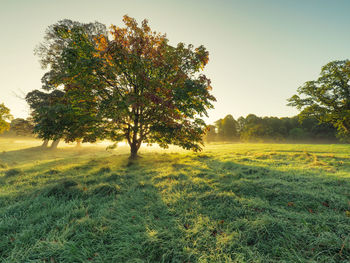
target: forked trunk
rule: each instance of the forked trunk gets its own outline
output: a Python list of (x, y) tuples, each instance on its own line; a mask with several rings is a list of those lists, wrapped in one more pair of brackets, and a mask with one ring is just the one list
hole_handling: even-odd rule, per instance
[(79, 148), (81, 147), (81, 140), (77, 140), (76, 143), (76, 147)]
[(57, 139), (53, 141), (51, 145), (51, 149), (57, 149), (57, 147), (60, 141), (60, 139)]
[(46, 139), (42, 142), (44, 143), (40, 146), (43, 148), (47, 148), (48, 146), (49, 140)]

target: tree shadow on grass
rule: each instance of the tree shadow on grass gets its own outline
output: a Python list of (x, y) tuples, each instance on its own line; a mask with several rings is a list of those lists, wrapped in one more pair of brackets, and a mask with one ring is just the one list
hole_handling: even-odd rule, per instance
[[(6, 262), (38, 260), (60, 262), (85, 262), (89, 261), (100, 262), (183, 262), (191, 257), (183, 249), (182, 244), (177, 242), (177, 236), (181, 236), (181, 232), (176, 226), (174, 216), (161, 199), (157, 190), (151, 183), (150, 178), (155, 175), (153, 170), (141, 165), (137, 161), (128, 166), (125, 158), (125, 164), (115, 168), (99, 167), (94, 170), (84, 169), (85, 177), (69, 177), (76, 169), (67, 170), (60, 174), (63, 178), (53, 178), (52, 183), (21, 193), (10, 193), (2, 199), (1, 219), (4, 223), (0, 229), (0, 234), (3, 238), (0, 242), (0, 259)], [(99, 180), (91, 182), (95, 177)], [(84, 167), (89, 166), (88, 162)], [(53, 177), (58, 175), (54, 173)]]
[(345, 216), (350, 184), (347, 178), (330, 178), (312, 171), (291, 170), (285, 173), (277, 169), (241, 164), (231, 161), (222, 161), (210, 155), (162, 155), (146, 154), (143, 158), (128, 165), (127, 156), (120, 156), (119, 163), (110, 162), (106, 159), (93, 160), (47, 176), (52, 176), (52, 181), (45, 185), (29, 188), (22, 193), (14, 192), (2, 197), (0, 215), (2, 222), (0, 233), (3, 238), (0, 242), (0, 260), (9, 262), (39, 260), (62, 262), (211, 262), (270, 262), (283, 260), (293, 262), (312, 260), (319, 262), (335, 262), (350, 257), (349, 246), (343, 246), (346, 234), (350, 234), (349, 219)]
[[(346, 213), (349, 206), (350, 194), (350, 179), (330, 177), (315, 171), (309, 171), (291, 170), (287, 172), (276, 169), (249, 165), (244, 165), (230, 161), (221, 161), (211, 157), (197, 158), (193, 165), (175, 165), (173, 174), (160, 180), (155, 180), (156, 185), (167, 192), (168, 197), (172, 199), (171, 207), (180, 212), (187, 221), (190, 237), (194, 239), (198, 235), (215, 249), (221, 251), (231, 251), (232, 260), (241, 258), (245, 261), (271, 261), (286, 260), (296, 261), (313, 259), (319, 262), (336, 262), (350, 257), (350, 249), (349, 245), (344, 246), (350, 234), (349, 219)], [(192, 250), (199, 249), (205, 254), (204, 243), (202, 247), (192, 246)], [(211, 258), (207, 259), (224, 261), (224, 258)], [(173, 179), (173, 183), (163, 183)]]

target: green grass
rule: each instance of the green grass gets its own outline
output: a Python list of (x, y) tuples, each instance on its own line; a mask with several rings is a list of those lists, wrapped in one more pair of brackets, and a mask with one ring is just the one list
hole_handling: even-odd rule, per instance
[(328, 262), (350, 262), (350, 145), (231, 144), (209, 145), (204, 152), (197, 154), (176, 149), (162, 151), (155, 149), (141, 149), (142, 158), (132, 163), (128, 162), (128, 150), (125, 146), (112, 151), (106, 151), (104, 147), (85, 146), (78, 150), (70, 146), (53, 151), (43, 151), (37, 147), (41, 143), (37, 141), (11, 141), (0, 139), (0, 242), (0, 262), (7, 262)]

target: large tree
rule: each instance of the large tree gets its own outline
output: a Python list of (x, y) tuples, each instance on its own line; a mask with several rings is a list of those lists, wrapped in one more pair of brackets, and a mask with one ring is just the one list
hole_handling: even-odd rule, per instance
[(12, 119), (13, 118), (11, 114), (10, 115), (10, 110), (3, 104), (5, 103), (1, 103), (0, 106), (0, 133), (4, 133), (2, 132), (9, 130), (10, 127), (10, 123), (9, 123)]
[[(42, 78), (42, 87), (44, 91), (36, 90), (29, 92), (25, 98), (30, 106), (35, 124), (35, 133), (45, 140), (45, 146), (50, 139), (55, 140), (51, 147), (56, 148), (60, 138), (68, 142), (76, 141), (80, 142), (82, 138), (86, 141), (96, 141), (98, 134), (98, 118), (96, 118), (96, 106), (94, 94), (88, 94), (86, 83), (82, 82), (80, 87), (73, 85), (67, 73), (67, 67), (65, 58), (75, 56), (73, 47), (78, 40), (71, 37), (78, 32), (87, 40), (86, 42), (89, 46), (98, 35), (107, 33), (105, 26), (97, 22), (85, 24), (65, 19), (48, 27), (45, 34), (44, 41), (37, 46), (34, 53), (39, 56), (39, 60), (43, 69), (48, 70)], [(88, 54), (85, 49), (79, 51)], [(78, 54), (84, 56), (84, 53)]]
[(65, 128), (69, 125), (71, 117), (69, 118), (70, 107), (64, 103), (64, 92), (59, 90), (55, 90), (49, 93), (48, 92), (44, 92), (37, 90), (35, 90), (28, 93), (25, 98), (31, 110), (31, 116), (33, 120), (34, 124), (34, 133), (38, 134), (38, 137), (44, 140), (43, 146), (47, 146), (47, 142), (50, 140), (54, 140), (54, 143), (52, 144), (52, 148), (56, 148), (60, 139), (64, 136)]
[(322, 123), (331, 123), (334, 127), (338, 129), (339, 133), (347, 137), (350, 135), (350, 60), (344, 60), (342, 61), (334, 61), (329, 63), (322, 68), (319, 78), (315, 80), (307, 82), (297, 90), (298, 94), (293, 96), (289, 100), (289, 106), (294, 106), (301, 111), (300, 114), (301, 118), (314, 117)]
[[(139, 26), (133, 18), (124, 15), (125, 28), (111, 26), (108, 33), (100, 32), (97, 37), (91, 38), (89, 32), (89, 28), (81, 24), (70, 28), (63, 26), (57, 27), (55, 31), (66, 45), (60, 55), (48, 63), (51, 69), (56, 68), (58, 73), (49, 75), (45, 80), (49, 87), (64, 85), (66, 92), (74, 91), (75, 99), (70, 102), (73, 107), (81, 107), (82, 102), (93, 105), (89, 108), (96, 111), (96, 120), (99, 127), (98, 137), (109, 138), (117, 142), (126, 139), (131, 149), (131, 158), (135, 158), (142, 142), (151, 143), (157, 143), (162, 147), (166, 147), (170, 144), (178, 145), (186, 149), (200, 150), (203, 136), (206, 130), (206, 123), (200, 118), (207, 114), (207, 110), (213, 107), (211, 102), (216, 100), (210, 93), (211, 88), (209, 79), (201, 72), (209, 60), (208, 53), (202, 45), (195, 49), (192, 45), (185, 46), (182, 42), (175, 46), (170, 45), (166, 36), (155, 32), (151, 30), (146, 19)], [(91, 140), (84, 136), (85, 141)]]

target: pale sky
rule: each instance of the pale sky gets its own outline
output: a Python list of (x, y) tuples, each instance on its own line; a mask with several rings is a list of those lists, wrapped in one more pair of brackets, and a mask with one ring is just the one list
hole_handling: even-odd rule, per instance
[(295, 94), (297, 88), (305, 82), (316, 78), (322, 66), (332, 60), (350, 59), (350, 0), (243, 0), (239, 1), (179, 0), (174, 1), (158, 0), (122, 0), (0, 0), (0, 103), (4, 102), (15, 117), (27, 117), (28, 111), (25, 101), (17, 97), (42, 86), (40, 80), (44, 72), (40, 67), (38, 60), (33, 54), (34, 47), (41, 42), (46, 28), (60, 20), (65, 18), (82, 22), (98, 21), (107, 25), (114, 24), (122, 26), (122, 15), (127, 14), (140, 22), (146, 17), (149, 21), (152, 29), (166, 34), (173, 45), (180, 42), (197, 46), (203, 44), (210, 52), (210, 60), (205, 72), (212, 81), (213, 93), (216, 97), (215, 109), (209, 112), (208, 124), (231, 113), (235, 118), (252, 113), (261, 116), (292, 116), (297, 114), (296, 110), (286, 106), (286, 99)]

